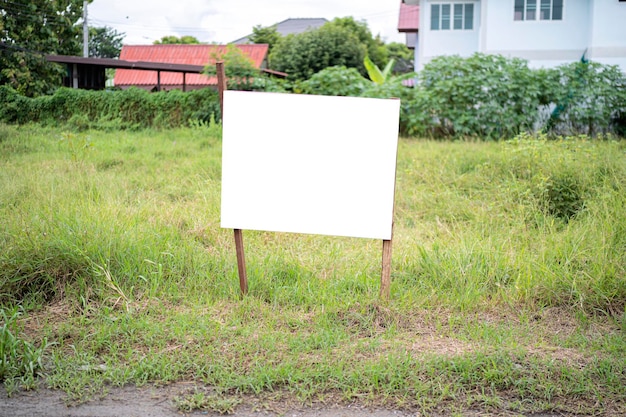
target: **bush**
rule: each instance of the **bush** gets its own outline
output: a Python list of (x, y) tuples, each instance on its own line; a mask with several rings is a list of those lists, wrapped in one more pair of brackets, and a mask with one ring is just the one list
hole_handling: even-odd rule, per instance
[(544, 210), (551, 215), (567, 222), (572, 218), (583, 208), (584, 204), (581, 187), (578, 179), (574, 176), (566, 174), (552, 176), (547, 179), (539, 193), (539, 201)]
[(24, 124), (30, 122), (49, 124), (67, 123), (71, 128), (79, 131), (87, 129), (132, 129), (153, 127), (158, 128), (168, 128), (186, 125), (192, 120), (208, 123), (212, 119), (219, 119), (219, 98), (215, 90), (205, 89), (182, 93), (177, 90), (152, 93), (135, 88), (117, 91), (93, 91), (64, 88), (60, 88), (53, 95), (34, 98), (23, 97), (9, 87), (0, 86), (0, 102), (2, 106), (0, 113), (0, 122)]
[(309, 79), (300, 84), (301, 92), (307, 94), (338, 96), (361, 96), (369, 83), (355, 68), (347, 68), (344, 66), (333, 66), (325, 69), (315, 74)]
[(458, 56), (439, 56), (427, 64), (419, 75), (419, 88), (424, 90), (429, 107), (434, 116), (433, 120), (435, 132), (442, 136), (480, 137), (495, 139), (514, 136), (524, 131), (532, 130), (538, 115), (540, 89), (532, 72), (528, 67), (526, 61), (515, 58), (511, 59), (496, 55), (476, 54), (468, 58), (462, 58)]
[(605, 65), (593, 62), (578, 62), (562, 65), (552, 70), (544, 70), (540, 73), (546, 81), (542, 85), (545, 97), (544, 101), (550, 103), (554, 108), (546, 125), (546, 130), (553, 133), (569, 135), (582, 134), (593, 136), (600, 134), (605, 134), (612, 131), (623, 134), (626, 126), (624, 119), (626, 112), (626, 79), (618, 67)]

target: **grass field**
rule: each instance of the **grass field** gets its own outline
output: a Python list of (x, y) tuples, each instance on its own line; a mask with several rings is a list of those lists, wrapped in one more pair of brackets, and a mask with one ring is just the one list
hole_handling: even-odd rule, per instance
[[(282, 402), (352, 402), (420, 410), (425, 413), (461, 414), (467, 411), (496, 414), (545, 412), (626, 415), (626, 142), (610, 140), (520, 138), (504, 142), (439, 142), (402, 139), (399, 145), (391, 295), (387, 302), (378, 299), (381, 252), (380, 241), (265, 232), (244, 231), (250, 294), (240, 299), (232, 231), (219, 228), (221, 143), (218, 125), (163, 131), (73, 133), (33, 126), (0, 126), (0, 304), (4, 315), (0, 350), (4, 357), (0, 377), (9, 391), (37, 386), (33, 375), (44, 373), (43, 384), (66, 391), (70, 402), (100, 395), (109, 386), (193, 381), (210, 389), (179, 400), (181, 410), (235, 404), (249, 394), (271, 404)], [(19, 339), (32, 348), (23, 354), (17, 349)]]

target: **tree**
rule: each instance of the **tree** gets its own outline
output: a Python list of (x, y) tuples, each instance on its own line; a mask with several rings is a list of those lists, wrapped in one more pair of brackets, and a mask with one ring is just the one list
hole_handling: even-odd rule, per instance
[(269, 44), (269, 53), (273, 48), (273, 46), (277, 44), (280, 40), (282, 36), (278, 32), (275, 27), (263, 27), (258, 25), (253, 28), (253, 34), (249, 38), (250, 41), (255, 44)]
[(115, 29), (106, 26), (104, 27), (89, 27), (89, 56), (93, 57), (108, 58), (115, 58), (119, 57), (122, 47), (124, 34), (116, 31)]
[[(353, 34), (366, 49), (366, 54), (377, 66), (382, 67), (386, 64), (389, 59), (388, 53), (384, 43), (379, 36), (374, 37), (365, 21), (357, 21), (352, 17), (345, 17), (341, 18), (336, 18), (324, 25), (327, 26), (335, 26), (344, 29)], [(361, 68), (361, 73), (365, 75), (362, 66)]]
[(50, 93), (61, 84), (64, 71), (63, 67), (46, 61), (44, 54), (79, 55), (82, 43), (81, 27), (75, 24), (82, 16), (83, 0), (43, 0), (17, 1), (0, 0), (0, 84), (10, 85), (22, 95), (33, 96)]
[(273, 69), (286, 72), (291, 80), (305, 80), (321, 70), (333, 66), (343, 66), (356, 68), (364, 73), (363, 60), (367, 49), (362, 45), (353, 33), (341, 27), (330, 25), (325, 25), (321, 27), (295, 35), (289, 35), (283, 38), (274, 48), (270, 56), (270, 62)]
[(152, 43), (155, 44), (200, 44), (199, 40), (193, 36), (186, 35), (181, 37), (180, 38), (172, 35), (168, 36), (163, 36), (160, 40), (156, 40)]
[[(228, 44), (224, 50), (218, 50), (211, 54), (211, 62), (223, 61), (225, 75), (228, 81), (228, 88), (246, 90), (250, 89), (254, 78), (260, 76), (260, 72), (254, 65), (253, 61), (239, 48), (232, 44)], [(210, 75), (216, 75), (216, 65), (210, 64), (205, 67), (204, 73)]]
[(414, 52), (409, 49), (405, 44), (397, 42), (393, 42), (385, 45), (389, 59), (394, 59), (396, 63), (394, 66), (393, 71), (395, 73), (406, 73), (414, 71), (413, 60), (414, 62)]

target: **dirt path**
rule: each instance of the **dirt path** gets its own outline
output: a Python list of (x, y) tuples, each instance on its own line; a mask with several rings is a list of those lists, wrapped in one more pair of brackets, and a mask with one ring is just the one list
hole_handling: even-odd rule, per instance
[[(64, 392), (45, 389), (20, 392), (8, 398), (4, 387), (0, 386), (0, 417), (159, 417), (202, 416), (215, 417), (223, 414), (204, 410), (184, 413), (176, 408), (174, 400), (190, 390), (190, 384), (179, 383), (163, 387), (141, 387), (129, 386), (121, 388), (111, 388), (104, 398), (92, 400), (75, 406), (67, 406)], [(266, 404), (248, 398), (244, 403), (236, 407), (232, 415), (242, 417), (413, 417), (419, 417), (420, 413), (385, 409), (374, 409), (352, 405), (316, 405), (308, 408), (286, 405)], [(569, 417), (565, 414), (540, 413), (523, 416), (515, 413), (475, 411), (462, 413), (462, 417), (485, 417), (489, 416), (506, 417), (518, 416), (523, 417)], [(436, 414), (430, 417), (444, 417)]]
[[(8, 399), (4, 388), (0, 388), (0, 417), (146, 417), (170, 417), (183, 415), (174, 405), (174, 398), (189, 387), (174, 384), (166, 387), (143, 387), (139, 388), (132, 386), (121, 388), (112, 388), (104, 399), (93, 400), (83, 404), (68, 407), (64, 400), (65, 396), (62, 392), (44, 389), (33, 391), (16, 393)], [(416, 414), (392, 410), (374, 410), (350, 406), (336, 407), (332, 406), (285, 410), (259, 410), (247, 405), (239, 405), (233, 415), (244, 417), (270, 417), (274, 416), (297, 417), (408, 417)], [(204, 411), (196, 411), (186, 414), (192, 416), (218, 416), (221, 414)]]

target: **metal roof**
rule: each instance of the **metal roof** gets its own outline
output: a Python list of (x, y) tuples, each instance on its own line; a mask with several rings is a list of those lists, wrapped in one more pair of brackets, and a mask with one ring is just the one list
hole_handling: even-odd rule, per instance
[(115, 68), (158, 71), (194, 73), (198, 73), (204, 71), (204, 66), (197, 65), (177, 64), (154, 62), (130, 61), (117, 59), (103, 58), (95, 58), (61, 55), (46, 55), (46, 60), (52, 62), (70, 64), (77, 64), (98, 66), (108, 68)]
[[(215, 63), (215, 56), (227, 52), (227, 46), (221, 45), (197, 44), (193, 45), (177, 44), (167, 44), (163, 45), (123, 45), (119, 60), (172, 64), (178, 66), (200, 67), (200, 71), (194, 71), (186, 76), (185, 83), (189, 86), (212, 86), (217, 85), (217, 77), (198, 74), (205, 66)], [(147, 86), (158, 85), (157, 72), (137, 69), (118, 69), (115, 75), (114, 84), (119, 87), (136, 86)], [(252, 61), (256, 68), (262, 69), (266, 59), (269, 45), (263, 44), (255, 44), (253, 45), (237, 45)], [(162, 72), (160, 76), (160, 86), (179, 86), (183, 84), (183, 75), (172, 72)]]
[(419, 5), (412, 5), (401, 2), (400, 9), (398, 27), (398, 32), (418, 32), (419, 28)]
[[(305, 32), (306, 30), (318, 28), (329, 22), (324, 18), (290, 18), (270, 26), (271, 28), (275, 28), (278, 33), (283, 36)], [(250, 42), (249, 37), (253, 35), (251, 34), (231, 42), (237, 44), (243, 44)]]

